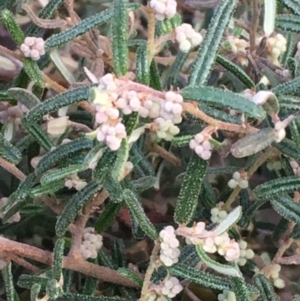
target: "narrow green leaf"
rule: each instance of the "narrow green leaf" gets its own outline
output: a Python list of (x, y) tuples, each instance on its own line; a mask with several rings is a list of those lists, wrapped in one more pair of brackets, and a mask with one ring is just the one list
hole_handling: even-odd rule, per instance
[(124, 299), (119, 297), (114, 297), (100, 296), (96, 297), (92, 296), (77, 294), (65, 294), (61, 296), (60, 296), (54, 300), (59, 301), (99, 301), (124, 301)]
[(160, 76), (157, 64), (153, 59), (150, 65), (150, 87), (157, 90), (162, 91), (162, 87), (160, 79)]
[(108, 174), (103, 181), (103, 187), (108, 191), (109, 195), (111, 201), (115, 203), (120, 203), (123, 201), (122, 194), (122, 187), (118, 181), (109, 174)]
[(23, 61), (23, 67), (29, 78), (36, 84), (41, 87), (43, 87), (43, 78), (40, 70), (36, 61), (31, 60), (33, 59), (25, 58)]
[(52, 277), (57, 281), (60, 281), (62, 276), (62, 262), (64, 254), (65, 240), (64, 238), (58, 238), (55, 243), (54, 252), (53, 266), (52, 271), (53, 269), (53, 273)]
[[(271, 90), (276, 96), (287, 95), (292, 94), (293, 95), (298, 93), (300, 89), (300, 76), (295, 78), (294, 79), (287, 82), (279, 85), (274, 88)], [(299, 19), (300, 21), (300, 16)]]
[(135, 273), (127, 268), (119, 268), (117, 271), (119, 274), (131, 280), (140, 288), (142, 288), (143, 284), (143, 279), (139, 278), (141, 277)]
[(30, 300), (33, 301), (39, 300), (38, 299), (41, 289), (41, 285), (37, 283), (34, 283), (31, 288), (30, 293)]
[(49, 297), (50, 300), (56, 300), (61, 294), (62, 296), (62, 288), (60, 287), (55, 279), (49, 279), (46, 286), (46, 293)]
[(187, 265), (177, 264), (170, 267), (169, 268), (170, 273), (175, 276), (182, 277), (183, 279), (187, 279), (193, 282), (204, 286), (210, 288), (220, 290), (230, 290), (231, 288), (230, 278), (226, 277), (222, 277), (217, 275), (211, 274), (207, 272), (200, 271), (189, 266)]
[(297, 149), (300, 149), (300, 119), (297, 118), (293, 120), (292, 121), (289, 126), (289, 127), (291, 131), (292, 136), (292, 140), (295, 142)]
[(248, 115), (248, 116), (256, 118), (260, 120), (264, 119), (266, 117), (266, 113), (261, 106), (255, 104), (244, 97), (236, 93), (229, 92), (221, 89), (211, 87), (203, 86), (197, 86), (189, 87), (189, 86), (181, 90), (181, 95), (187, 100), (197, 100), (200, 104), (205, 103), (203, 104), (214, 106), (218, 106), (222, 108), (226, 107), (235, 110), (237, 110)]
[(232, 266), (228, 265), (222, 264), (211, 259), (206, 253), (203, 249), (201, 245), (197, 245), (195, 246), (200, 259), (210, 268), (211, 268), (217, 272), (228, 276), (238, 277), (242, 277), (240, 271), (236, 268)]
[(293, 158), (297, 160), (300, 156), (299, 150), (295, 142), (289, 139), (285, 138), (279, 143), (277, 143), (273, 142), (272, 145), (274, 147), (286, 156)]
[(231, 282), (233, 291), (235, 293), (236, 297), (236, 301), (252, 301), (252, 299), (249, 290), (243, 277), (233, 277)]
[(37, 284), (41, 286), (41, 288), (45, 288), (48, 280), (47, 278), (36, 276), (24, 274), (22, 274), (18, 279), (17, 285), (22, 288), (30, 289), (34, 284)]
[(137, 192), (139, 192), (139, 193), (149, 189), (153, 187), (156, 181), (156, 177), (150, 176), (144, 176), (146, 177), (141, 177), (138, 179), (134, 180), (131, 182)]
[(22, 159), (22, 155), (20, 151), (14, 146), (6, 140), (2, 134), (0, 134), (0, 156), (9, 162), (13, 164), (18, 164), (21, 160)]
[(300, 223), (300, 204), (295, 202), (293, 199), (287, 196), (276, 196), (275, 198), (274, 196), (270, 202), (275, 211), (276, 211), (282, 216), (290, 221), (292, 221), (296, 223)]
[(292, 57), (294, 51), (295, 45), (295, 34), (290, 32), (288, 32), (287, 35), (287, 44), (286, 48), (287, 48), (283, 55), (282, 54), (281, 62), (285, 68), (286, 66), (287, 68), (288, 58), (291, 57)]
[(273, 129), (269, 128), (265, 128), (253, 134), (250, 134), (239, 140), (231, 146), (231, 152), (234, 157), (239, 158), (243, 158), (257, 153), (264, 149), (270, 145), (274, 142), (276, 138), (274, 134)]
[(276, 20), (276, 27), (283, 30), (293, 32), (299, 33), (300, 31), (300, 16), (297, 16), (289, 14), (280, 14), (282, 15), (277, 15)]
[(128, 69), (128, 30), (127, 32), (128, 24), (128, 12), (126, 8), (128, 5), (128, 0), (114, 0), (112, 16), (113, 20), (111, 23), (112, 29), (111, 27), (112, 37), (112, 45), (113, 61), (114, 73), (118, 76), (125, 75)]
[(149, 85), (150, 81), (150, 70), (148, 60), (148, 56), (146, 44), (138, 47), (136, 55), (136, 73), (137, 81), (145, 85)]
[(41, 174), (50, 169), (54, 167), (59, 163), (64, 161), (69, 158), (71, 158), (80, 153), (83, 151), (90, 150), (92, 147), (92, 141), (86, 138), (78, 138), (68, 143), (64, 144), (61, 145), (56, 148), (43, 157), (39, 162), (36, 169), (36, 174)]
[(90, 183), (81, 190), (74, 195), (67, 204), (64, 208), (60, 216), (58, 217), (55, 228), (56, 234), (58, 236), (62, 236), (67, 232), (68, 228), (68, 227), (74, 220), (79, 212), (88, 202), (92, 197), (96, 193), (101, 190), (102, 186), (97, 182), (93, 182), (91, 183)]
[(93, 171), (93, 177), (98, 180), (101, 181), (105, 178), (107, 174), (111, 169), (112, 166), (114, 166), (117, 156), (117, 152), (113, 152), (108, 149), (106, 149), (103, 155), (98, 162), (97, 165)]
[(205, 175), (208, 164), (208, 162), (203, 160), (195, 154), (194, 154), (190, 160), (184, 177), (181, 189), (179, 194), (175, 211), (175, 221), (180, 224), (185, 224), (189, 223), (192, 219), (195, 211), (198, 204), (198, 199), (201, 188), (202, 182)]
[(125, 166), (129, 156), (129, 146), (127, 140), (128, 139), (123, 139), (121, 145), (121, 146), (117, 152), (117, 157), (115, 162), (112, 168), (111, 174), (114, 179), (119, 179), (123, 177), (125, 172)]
[(40, 182), (43, 186), (44, 185), (63, 179), (68, 176), (72, 175), (72, 174), (80, 172), (84, 170), (85, 168), (83, 164), (79, 164), (75, 165), (72, 165), (49, 172), (45, 174), (41, 177)]
[(104, 211), (101, 214), (95, 225), (95, 230), (99, 233), (103, 232), (104, 231), (114, 222), (116, 217), (120, 211), (123, 206), (124, 206), (124, 202), (120, 203), (117, 203), (109, 202), (105, 207)]
[(177, 147), (183, 147), (188, 145), (190, 141), (194, 138), (194, 135), (187, 135), (183, 136), (177, 136), (172, 139), (172, 146)]
[(44, 115), (52, 113), (63, 107), (88, 99), (90, 91), (91, 85), (87, 86), (81, 87), (69, 90), (53, 97), (48, 99), (42, 103), (35, 107), (29, 112), (27, 116), (28, 120), (33, 121), (37, 121), (41, 119)]
[(270, 199), (278, 196), (279, 195), (283, 195), (287, 193), (291, 193), (300, 189), (300, 177), (298, 176), (288, 176), (290, 177), (286, 177), (272, 180), (262, 184), (256, 187), (253, 191), (258, 198), (265, 199)]
[(85, 295), (94, 295), (95, 292), (97, 288), (98, 284), (98, 279), (96, 278), (91, 277), (87, 277), (85, 280), (83, 289), (82, 293)]
[[(73, 39), (85, 33), (93, 28), (102, 24), (110, 20), (113, 16), (113, 9), (109, 8), (88, 18), (87, 18), (76, 24), (69, 29), (61, 33), (55, 34), (46, 40), (45, 47), (48, 49), (54, 48), (64, 44)], [(131, 3), (133, 4), (128, 4), (127, 8), (127, 12), (140, 8), (140, 4)], [(126, 27), (127, 29), (127, 24)]]
[(281, 110), (281, 111), (288, 114), (292, 114), (296, 112), (296, 111), (300, 111), (300, 97), (289, 95), (282, 95), (278, 97), (280, 98), (279, 99)]
[(140, 201), (136, 195), (131, 190), (127, 189), (125, 189), (123, 193), (124, 200), (129, 209), (139, 222), (139, 225), (142, 229), (151, 239), (156, 240), (158, 236), (158, 235), (155, 228), (146, 215), (144, 211)]
[(114, 265), (115, 269), (118, 269), (118, 267), (125, 267), (126, 263), (124, 256), (124, 248), (125, 248), (122, 240), (120, 239), (115, 239), (112, 244), (112, 248), (111, 253), (113, 265)]
[(300, 16), (300, 4), (298, 0), (279, 0), (279, 2), (283, 4), (286, 8), (290, 9), (293, 13)]
[(47, 151), (51, 151), (50, 150), (53, 146), (52, 142), (46, 133), (41, 128), (41, 127), (34, 122), (30, 122), (25, 116), (22, 120), (22, 123), (23, 125), (34, 139)]
[(29, 196), (33, 198), (34, 198), (45, 195), (54, 193), (65, 187), (65, 181), (63, 180), (58, 180), (46, 184), (44, 185), (40, 185), (34, 188), (29, 191)]
[(259, 290), (260, 294), (260, 299), (266, 301), (280, 301), (280, 299), (276, 293), (272, 284), (263, 274), (258, 274), (254, 276), (254, 283)]
[(16, 301), (15, 296), (14, 283), (13, 283), (12, 266), (11, 262), (8, 262), (4, 268), (2, 270), (2, 274), (5, 285), (6, 296), (6, 300), (9, 301)]
[(225, 0), (222, 0), (215, 11), (214, 15), (211, 20), (209, 27), (201, 45), (198, 52), (197, 57), (193, 64), (191, 68), (191, 73), (189, 79), (189, 85), (193, 86), (196, 85), (201, 85), (206, 83), (210, 74), (216, 55), (224, 33), (226, 29), (231, 17), (234, 10), (238, 2), (237, 0), (233, 0), (229, 1)]
[(25, 36), (21, 29), (17, 23), (14, 16), (12, 12), (7, 9), (3, 9), (0, 14), (1, 18), (3, 21), (13, 40), (18, 44), (22, 44), (25, 38)]
[(24, 105), (29, 109), (31, 109), (40, 103), (40, 101), (34, 94), (27, 90), (22, 88), (12, 88), (8, 90), (8, 95), (15, 99)]
[(252, 80), (242, 68), (235, 64), (231, 62), (231, 61), (220, 55), (217, 55), (216, 60), (220, 65), (230, 72), (240, 80), (246, 87), (250, 89), (255, 87), (255, 83)]

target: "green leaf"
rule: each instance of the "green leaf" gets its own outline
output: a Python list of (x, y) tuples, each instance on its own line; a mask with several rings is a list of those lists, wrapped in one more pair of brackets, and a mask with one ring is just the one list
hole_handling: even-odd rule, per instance
[(295, 202), (293, 199), (287, 196), (274, 196), (270, 202), (275, 211), (276, 211), (282, 216), (290, 221), (292, 221), (296, 223), (300, 223), (300, 204)]
[(107, 174), (111, 169), (112, 165), (113, 167), (117, 158), (117, 152), (113, 152), (108, 149), (106, 149), (103, 155), (98, 162), (93, 172), (93, 177), (98, 180), (101, 181), (105, 178)]
[(252, 299), (249, 290), (243, 277), (233, 277), (231, 282), (233, 291), (235, 293), (236, 297), (236, 301), (252, 301)]
[(229, 290), (231, 289), (230, 278), (226, 277), (221, 277), (207, 272), (199, 271), (199, 269), (195, 269), (187, 265), (177, 264), (174, 265), (168, 268), (169, 272), (173, 275), (176, 276), (184, 278), (182, 279), (187, 279), (193, 282), (204, 286), (210, 288), (220, 290)]
[(24, 105), (29, 109), (31, 109), (40, 103), (40, 101), (34, 94), (27, 90), (22, 88), (12, 88), (8, 90), (8, 95), (13, 98), (15, 99)]
[[(83, 34), (97, 26), (98, 26), (110, 20), (113, 16), (113, 9), (109, 8), (88, 18), (87, 18), (76, 24), (69, 29), (61, 33), (55, 34), (46, 40), (45, 47), (48, 49), (54, 48), (64, 44), (73, 39)], [(128, 4), (127, 8), (127, 12), (140, 8), (140, 4), (131, 3), (133, 4)], [(127, 24), (125, 28), (127, 29)]]
[(266, 301), (280, 301), (280, 299), (276, 293), (272, 284), (263, 274), (258, 274), (254, 276), (254, 283), (259, 290), (260, 294), (260, 299)]
[(46, 133), (41, 128), (41, 127), (34, 122), (29, 121), (25, 116), (22, 120), (22, 123), (23, 125), (34, 139), (47, 151), (51, 151), (50, 150), (53, 146), (52, 142)]
[(34, 188), (29, 191), (29, 196), (33, 198), (34, 198), (45, 195), (54, 193), (65, 187), (65, 181), (63, 180), (58, 180), (46, 184), (44, 185), (40, 185)]
[(150, 87), (151, 87), (156, 90), (162, 91), (162, 87), (160, 79), (160, 76), (157, 64), (156, 63), (153, 59), (150, 65)]
[(207, 266), (212, 269), (219, 273), (229, 276), (238, 277), (242, 277), (240, 271), (236, 267), (229, 265), (222, 264), (211, 259), (206, 253), (203, 249), (201, 245), (196, 245), (195, 247), (200, 258), (206, 265)]
[(112, 248), (111, 252), (112, 256), (112, 261), (115, 268), (116, 269), (119, 267), (125, 267), (126, 263), (124, 256), (124, 248), (125, 248), (122, 240), (120, 239), (115, 239), (112, 243)]
[(30, 300), (33, 301), (38, 300), (39, 295), (41, 290), (41, 285), (37, 283), (34, 283), (31, 288), (30, 293)]
[(295, 34), (290, 32), (288, 32), (287, 35), (287, 44), (286, 48), (287, 48), (283, 55), (282, 55), (281, 59), (281, 63), (282, 63), (284, 67), (287, 67), (288, 59), (293, 56), (293, 54), (295, 46)]
[(265, 128), (253, 134), (250, 134), (239, 140), (231, 146), (231, 152), (234, 157), (239, 158), (243, 158), (257, 153), (264, 149), (270, 145), (274, 142), (276, 138), (272, 128)]
[(289, 139), (285, 138), (279, 143), (277, 143), (273, 142), (272, 145), (273, 146), (283, 154), (289, 157), (293, 158), (297, 160), (300, 156), (299, 150), (295, 142)]
[(15, 2), (15, 0), (3, 0), (0, 4), (0, 11), (4, 9), (10, 9), (14, 6)]
[(226, 218), (216, 227), (213, 231), (216, 236), (218, 236), (229, 230), (234, 224), (238, 222), (242, 215), (242, 207), (240, 206), (238, 206), (228, 214)]
[(59, 301), (97, 301), (124, 301), (124, 299), (119, 297), (112, 297), (100, 296), (96, 297), (92, 296), (77, 294), (65, 294), (61, 296), (60, 296), (54, 300)]
[(129, 209), (134, 216), (138, 221), (141, 228), (151, 239), (156, 240), (158, 237), (158, 235), (155, 228), (146, 215), (144, 211), (140, 201), (138, 198), (135, 193), (128, 189), (125, 189), (123, 193), (123, 197), (126, 204)]
[(147, 85), (149, 85), (150, 81), (150, 70), (148, 60), (147, 47), (146, 45), (142, 45), (137, 48), (136, 59), (136, 73), (137, 81), (142, 84)]
[(86, 138), (78, 138), (68, 143), (64, 144), (61, 145), (56, 148), (43, 157), (39, 162), (36, 169), (36, 174), (41, 174), (50, 169), (54, 167), (61, 162), (65, 162), (66, 159), (71, 158), (80, 153), (84, 151), (89, 150), (92, 148), (92, 141)]
[(16, 165), (21, 161), (22, 157), (22, 155), (20, 151), (14, 146), (6, 140), (2, 134), (0, 134), (0, 156), (9, 162)]
[(117, 155), (116, 160), (112, 168), (111, 174), (114, 179), (119, 180), (124, 176), (125, 170), (125, 166), (129, 156), (129, 146), (127, 140), (128, 139), (123, 139), (121, 143), (121, 146), (117, 152)]
[(217, 55), (216, 60), (220, 65), (230, 72), (240, 80), (246, 87), (250, 89), (255, 87), (255, 83), (252, 80), (242, 68), (235, 64), (231, 62), (231, 61), (220, 55)]
[(108, 174), (103, 181), (103, 186), (107, 191), (109, 194), (110, 200), (115, 203), (120, 203), (123, 201), (122, 194), (122, 187), (119, 182), (115, 179), (109, 174)]
[(197, 100), (201, 104), (203, 103), (207, 105), (218, 106), (222, 108), (226, 107), (232, 109), (237, 110), (248, 115), (248, 116), (256, 118), (260, 120), (264, 119), (266, 117), (266, 113), (261, 106), (255, 104), (244, 97), (236, 93), (229, 92), (221, 89), (211, 87), (203, 86), (197, 86), (189, 87), (189, 86), (181, 90), (181, 95), (187, 100)]
[(290, 95), (281, 95), (280, 97), (279, 95), (279, 100), (281, 109), (284, 113), (288, 113), (292, 114), (300, 110), (300, 97), (298, 97)]
[(216, 55), (224, 33), (226, 29), (231, 17), (234, 10), (238, 2), (237, 0), (233, 0), (229, 1), (225, 0), (222, 0), (219, 4), (212, 18), (208, 29), (203, 41), (200, 46), (196, 59), (191, 67), (191, 71), (189, 79), (189, 85), (193, 86), (196, 85), (201, 85), (206, 83), (210, 74)]
[(128, 12), (126, 8), (128, 5), (128, 0), (114, 0), (112, 16), (113, 20), (111, 23), (112, 29), (111, 27), (112, 37), (112, 44), (113, 62), (114, 72), (118, 77), (126, 74), (128, 67), (128, 30), (127, 32), (128, 24)]
[(156, 181), (156, 177), (150, 176), (144, 176), (146, 177), (141, 177), (137, 179), (132, 181), (131, 183), (134, 187), (136, 191), (140, 193), (153, 187)]
[(291, 193), (295, 191), (300, 190), (300, 177), (298, 176), (288, 176), (290, 177), (286, 177), (272, 180), (262, 184), (256, 187), (253, 191), (258, 198), (265, 199), (270, 199), (287, 193)]
[[(294, 79), (287, 82), (279, 85), (274, 88), (271, 90), (277, 97), (279, 96), (291, 94), (293, 95), (298, 93), (300, 89), (300, 76), (295, 78)], [(299, 19), (300, 21), (300, 18)]]
[(129, 279), (135, 283), (139, 288), (142, 288), (143, 284), (143, 279), (141, 279), (139, 275), (138, 275), (131, 270), (127, 268), (119, 268), (117, 271), (119, 274)]
[(114, 222), (116, 217), (120, 211), (123, 206), (124, 206), (124, 202), (118, 203), (109, 202), (105, 207), (104, 211), (101, 214), (95, 225), (95, 230), (99, 233), (103, 232), (104, 231)]
[(178, 80), (180, 72), (184, 64), (188, 57), (189, 53), (179, 51), (176, 57), (175, 61), (171, 66), (168, 77), (166, 81), (168, 87), (173, 86), (173, 87), (177, 87), (178, 85)]
[(24, 274), (22, 274), (18, 279), (17, 285), (22, 288), (30, 289), (34, 284), (37, 284), (41, 286), (41, 288), (45, 288), (47, 284), (48, 279), (43, 277), (36, 276)]
[(15, 296), (14, 283), (13, 283), (12, 266), (11, 262), (8, 262), (4, 268), (2, 270), (2, 276), (5, 284), (6, 298), (7, 301), (16, 301)]
[(43, 87), (43, 78), (40, 70), (36, 61), (31, 60), (33, 59), (25, 58), (23, 61), (23, 67), (29, 78), (36, 84), (41, 87)]
[(46, 293), (49, 297), (50, 300), (56, 300), (61, 294), (62, 296), (62, 288), (60, 287), (55, 279), (49, 279), (47, 283), (46, 289)]
[(300, 4), (298, 0), (279, 0), (279, 2), (283, 4), (286, 8), (290, 9), (293, 13), (300, 16)]
[(76, 193), (70, 200), (64, 208), (60, 216), (58, 217), (55, 228), (56, 234), (58, 236), (64, 236), (67, 231), (69, 226), (74, 220), (79, 212), (89, 201), (97, 192), (101, 190), (102, 186), (97, 182), (90, 183), (81, 190)]
[(299, 148), (300, 150), (300, 119), (297, 118), (293, 120), (292, 121), (289, 125), (290, 131), (291, 129), (292, 141), (294, 141), (298, 150)]
[(76, 103), (89, 98), (90, 91), (91, 85), (87, 86), (81, 87), (69, 90), (53, 97), (48, 99), (42, 103), (35, 107), (28, 113), (27, 118), (30, 121), (37, 121), (41, 119), (44, 115), (52, 113), (63, 107)]
[(194, 135), (186, 135), (182, 136), (177, 136), (172, 139), (172, 146), (177, 147), (183, 147), (189, 145), (189, 143), (194, 137)]
[(65, 178), (66, 177), (79, 172), (83, 171), (85, 168), (83, 164), (79, 164), (75, 165), (72, 165), (49, 172), (45, 174), (41, 177), (40, 182), (42, 185), (46, 185), (52, 182), (54, 182)]
[(7, 9), (5, 9), (1, 11), (0, 16), (10, 34), (13, 40), (18, 44), (22, 44), (25, 38), (25, 36), (21, 29), (17, 23), (14, 16), (12, 12)]
[(60, 281), (62, 276), (62, 262), (64, 254), (65, 240), (64, 238), (58, 238), (55, 243), (54, 251), (53, 268), (52, 267), (53, 272), (52, 276), (56, 281)]
[(276, 27), (283, 30), (293, 32), (299, 33), (300, 31), (300, 16), (297, 16), (289, 14), (282, 14), (276, 16)]
[(180, 192), (178, 198), (174, 218), (177, 223), (181, 224), (185, 224), (189, 223), (192, 219), (198, 203), (199, 194), (201, 189), (203, 179), (205, 175), (208, 164), (208, 162), (202, 159), (195, 154), (194, 153), (190, 160), (185, 174)]

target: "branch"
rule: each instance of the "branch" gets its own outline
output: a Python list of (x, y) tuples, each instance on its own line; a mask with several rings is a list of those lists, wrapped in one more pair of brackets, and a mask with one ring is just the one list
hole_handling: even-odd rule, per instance
[[(75, 259), (66, 255), (63, 259), (62, 264), (63, 268), (78, 272), (87, 275), (85, 276), (93, 277), (100, 280), (117, 284), (129, 287), (136, 287), (135, 283), (129, 280), (125, 277), (120, 275), (115, 271), (109, 268), (90, 263), (82, 259), (73, 260)], [(14, 255), (32, 259), (38, 262), (46, 264), (51, 266), (53, 262), (53, 253), (46, 251), (40, 249), (29, 245), (17, 242), (1, 237), (0, 238), (0, 252), (8, 252)]]

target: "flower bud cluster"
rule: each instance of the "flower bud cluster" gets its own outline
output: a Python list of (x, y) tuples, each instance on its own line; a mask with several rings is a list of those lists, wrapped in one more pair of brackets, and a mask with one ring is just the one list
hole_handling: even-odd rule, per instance
[(213, 253), (217, 252), (222, 256), (228, 261), (233, 261), (237, 260), (240, 256), (240, 250), (239, 245), (237, 242), (230, 238), (227, 232), (217, 236), (215, 235), (213, 230), (209, 231), (205, 230), (205, 222), (199, 222), (192, 227), (180, 226), (176, 231), (177, 234), (187, 238), (187, 243), (193, 244), (198, 245), (196, 244), (201, 244), (204, 250), (209, 253)]
[(249, 42), (243, 39), (241, 39), (235, 36), (229, 36), (227, 39), (230, 45), (231, 51), (235, 53), (241, 52), (246, 53), (246, 49), (250, 46)]
[(235, 301), (237, 300), (234, 292), (230, 291), (228, 291), (224, 290), (221, 295), (220, 293), (218, 296), (218, 301)]
[(282, 53), (283, 54), (286, 51), (287, 47), (287, 41), (285, 37), (281, 34), (277, 34), (273, 37), (269, 37), (267, 40), (267, 47), (269, 54), (271, 60), (274, 64), (279, 65), (279, 63), (278, 59)]
[(267, 164), (267, 167), (270, 171), (277, 170), (277, 171), (282, 169), (282, 165), (281, 161), (276, 161), (272, 162), (268, 162)]
[(159, 235), (161, 240), (161, 243), (160, 248), (161, 248), (159, 257), (165, 266), (171, 266), (176, 263), (178, 262), (178, 258), (180, 254), (179, 246), (179, 242), (176, 236), (175, 230), (172, 226), (168, 226), (161, 230)]
[(24, 55), (25, 57), (29, 57), (33, 60), (35, 61), (39, 60), (41, 56), (45, 54), (45, 43), (43, 39), (42, 38), (30, 37), (26, 37), (23, 43), (21, 44), (20, 49)]
[(290, 162), (291, 168), (292, 166), (293, 171), (295, 174), (296, 175), (300, 176), (300, 167), (298, 163), (294, 160), (291, 160)]
[(183, 24), (175, 28), (175, 38), (176, 40), (179, 44), (179, 49), (183, 52), (187, 52), (192, 48), (198, 46), (203, 40), (203, 38), (201, 34), (195, 31), (191, 24), (184, 23)]
[(176, 277), (169, 277), (171, 278), (167, 278), (164, 280), (158, 285), (150, 284), (149, 290), (150, 292), (147, 299), (149, 301), (163, 301), (167, 300), (163, 297), (165, 296), (171, 298), (173, 298), (180, 293), (183, 289), (183, 288)]
[(215, 207), (211, 209), (211, 221), (214, 223), (221, 223), (227, 216), (228, 215), (226, 211), (225, 210), (221, 210), (221, 206), (225, 203), (220, 203)]
[[(8, 198), (4, 197), (0, 199), (0, 217), (2, 220), (5, 214), (6, 213), (1, 211), (3, 210), (1, 210), (3, 206), (5, 206), (8, 200)], [(20, 214), (18, 212), (16, 213), (11, 217), (7, 220), (7, 223), (11, 223), (10, 224), (15, 222), (19, 222), (21, 218)]]
[(240, 240), (239, 242), (240, 252), (240, 256), (237, 261), (238, 265), (243, 266), (245, 265), (248, 259), (252, 259), (254, 256), (255, 255), (252, 249), (247, 249), (247, 242), (243, 240)]
[[(126, 131), (125, 127), (121, 122), (120, 114), (127, 115), (137, 111), (141, 117), (145, 118), (149, 117), (154, 119), (151, 129), (156, 132), (158, 138), (168, 141), (172, 140), (174, 135), (179, 134), (179, 129), (175, 124), (181, 123), (182, 119), (181, 115), (183, 110), (182, 106), (183, 98), (180, 94), (172, 91), (167, 92), (162, 96), (157, 97), (145, 92), (138, 92), (131, 90), (121, 92), (124, 83), (116, 78), (111, 74), (107, 74), (98, 81), (98, 88), (93, 88), (93, 103), (96, 110), (95, 121), (100, 125), (97, 130), (97, 139), (106, 143), (109, 148), (114, 151), (120, 147), (122, 139), (126, 137)], [(96, 80), (92, 74), (87, 74), (94, 83)]]
[(121, 145), (122, 139), (126, 137), (126, 129), (124, 125), (120, 122), (119, 122), (114, 125), (109, 125), (105, 124), (101, 125), (98, 131), (97, 137), (98, 141), (104, 141), (107, 145), (112, 151), (115, 151), (119, 149)]
[(204, 160), (209, 160), (212, 154), (212, 146), (208, 139), (203, 135), (204, 134), (199, 133), (190, 141), (189, 145), (192, 150), (201, 158)]
[(82, 190), (87, 184), (88, 183), (84, 181), (79, 178), (76, 172), (76, 174), (71, 175), (65, 182), (65, 187), (69, 188), (70, 189), (74, 188), (78, 191)]
[(160, 21), (162, 21), (167, 18), (168, 19), (172, 18), (176, 13), (177, 6), (177, 2), (174, 0), (151, 0), (149, 4), (150, 4), (150, 7), (154, 10), (156, 19)]
[(97, 258), (97, 254), (98, 252), (101, 248), (103, 244), (103, 239), (101, 235), (96, 233), (94, 229), (94, 228), (89, 227), (84, 229), (83, 234), (82, 245), (81, 243), (80, 250), (82, 255), (84, 259), (92, 258), (93, 259)]
[(245, 189), (248, 188), (249, 184), (247, 179), (244, 177), (238, 172), (234, 172), (233, 174), (233, 178), (228, 182), (228, 186), (232, 189), (235, 189), (238, 185), (241, 189)]
[(272, 269), (272, 271), (270, 275), (270, 279), (273, 283), (275, 287), (279, 289), (283, 289), (285, 287), (285, 283), (284, 280), (279, 277), (279, 273), (281, 269), (281, 266), (279, 264), (275, 264)]

